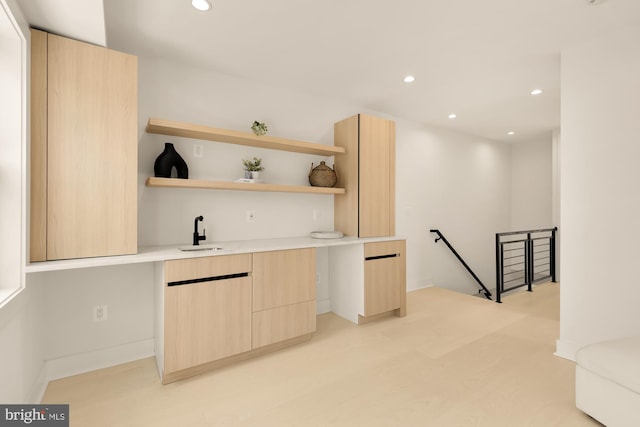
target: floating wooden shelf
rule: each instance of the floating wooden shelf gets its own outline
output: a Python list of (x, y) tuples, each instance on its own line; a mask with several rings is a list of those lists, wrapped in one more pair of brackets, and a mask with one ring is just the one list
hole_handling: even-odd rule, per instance
[(225, 181), (216, 181), (189, 179), (167, 178), (149, 177), (146, 182), (146, 186), (151, 187), (183, 188), (204, 189), (236, 190), (249, 191), (278, 192), (309, 193), (316, 194), (344, 194), (346, 189), (340, 188), (314, 187), (312, 186), (298, 186), (256, 183), (229, 182)]
[(160, 119), (150, 118), (146, 127), (146, 132), (151, 133), (160, 134), (226, 143), (300, 153), (327, 156), (345, 153), (345, 149), (341, 147), (299, 141), (281, 138), (265, 135), (261, 136), (257, 136), (251, 133), (221, 129), (200, 125)]

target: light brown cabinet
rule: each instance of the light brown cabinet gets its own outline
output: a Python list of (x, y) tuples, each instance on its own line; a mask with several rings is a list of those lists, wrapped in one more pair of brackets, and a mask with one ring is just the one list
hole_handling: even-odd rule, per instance
[(406, 271), (405, 248), (406, 244), (404, 240), (383, 242), (364, 243), (364, 318), (395, 310), (397, 315), (401, 317), (406, 316)]
[(192, 368), (251, 350), (251, 323), (252, 319), (251, 300), (251, 254), (244, 254), (165, 261), (164, 279), (165, 283), (164, 300), (164, 370), (163, 382), (169, 382), (175, 372)]
[(329, 248), (329, 266), (331, 306), (331, 311), (340, 316), (354, 323), (359, 324), (390, 315), (401, 317), (406, 316), (406, 241), (402, 239), (374, 242), (367, 242), (357, 245), (339, 245)]
[(32, 30), (31, 69), (31, 187), (30, 261), (37, 261), (128, 254), (137, 253), (137, 57), (36, 30)]
[(169, 383), (235, 362), (257, 356), (308, 340), (316, 328), (315, 274), (316, 254), (313, 248), (230, 255), (223, 255), (165, 261), (156, 275), (161, 278), (162, 291), (157, 304), (162, 315), (156, 335), (163, 338), (156, 343), (158, 350), (156, 356), (163, 384)]
[(345, 147), (345, 153), (335, 157), (335, 166), (338, 176), (337, 186), (346, 189), (345, 195), (336, 195), (334, 200), (334, 218), (335, 228), (347, 235), (361, 237), (374, 237), (393, 236), (395, 232), (395, 121), (388, 120), (362, 114), (358, 114), (334, 124), (334, 146)]
[(294, 338), (313, 333), (316, 329), (316, 289), (315, 285), (316, 265), (316, 254), (313, 248), (253, 253), (253, 292), (252, 347), (257, 348)]

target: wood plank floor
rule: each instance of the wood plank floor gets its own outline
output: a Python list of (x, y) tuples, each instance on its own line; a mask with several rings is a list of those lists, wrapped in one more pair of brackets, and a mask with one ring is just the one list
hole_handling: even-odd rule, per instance
[(552, 355), (559, 332), (559, 284), (548, 283), (536, 287), (533, 293), (521, 292), (505, 297), (502, 304), (437, 288), (428, 288), (408, 294), (408, 315), (404, 318), (388, 318), (358, 327), (330, 313), (318, 316), (318, 330), (311, 342), (166, 386), (160, 384), (152, 358), (51, 382), (44, 397), (44, 403), (70, 403), (71, 426), (279, 426), (510, 426), (600, 426), (574, 407), (574, 363)]

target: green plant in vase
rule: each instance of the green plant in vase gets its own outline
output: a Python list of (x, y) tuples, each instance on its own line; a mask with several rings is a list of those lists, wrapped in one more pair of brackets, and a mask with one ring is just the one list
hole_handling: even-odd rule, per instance
[(265, 169), (264, 168), (261, 163), (263, 159), (255, 157), (251, 160), (245, 159), (242, 160), (243, 166), (245, 170), (245, 178), (257, 180), (259, 179), (259, 172)]

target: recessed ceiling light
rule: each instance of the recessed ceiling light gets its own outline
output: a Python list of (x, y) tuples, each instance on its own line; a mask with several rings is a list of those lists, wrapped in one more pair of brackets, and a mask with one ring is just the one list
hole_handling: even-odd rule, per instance
[(513, 135), (516, 133), (514, 131), (511, 131), (507, 132), (507, 135)]
[(535, 89), (530, 92), (532, 96), (533, 95), (538, 95), (542, 93), (543, 91), (540, 89)]
[(404, 79), (405, 84), (406, 83), (410, 83), (415, 81), (415, 77), (411, 75), (407, 75)]
[(210, 9), (211, 9), (211, 3), (207, 0), (192, 0), (192, 6), (198, 10), (202, 11), (206, 11)]
[(447, 117), (450, 119), (454, 119), (458, 116), (455, 114), (451, 114)]

